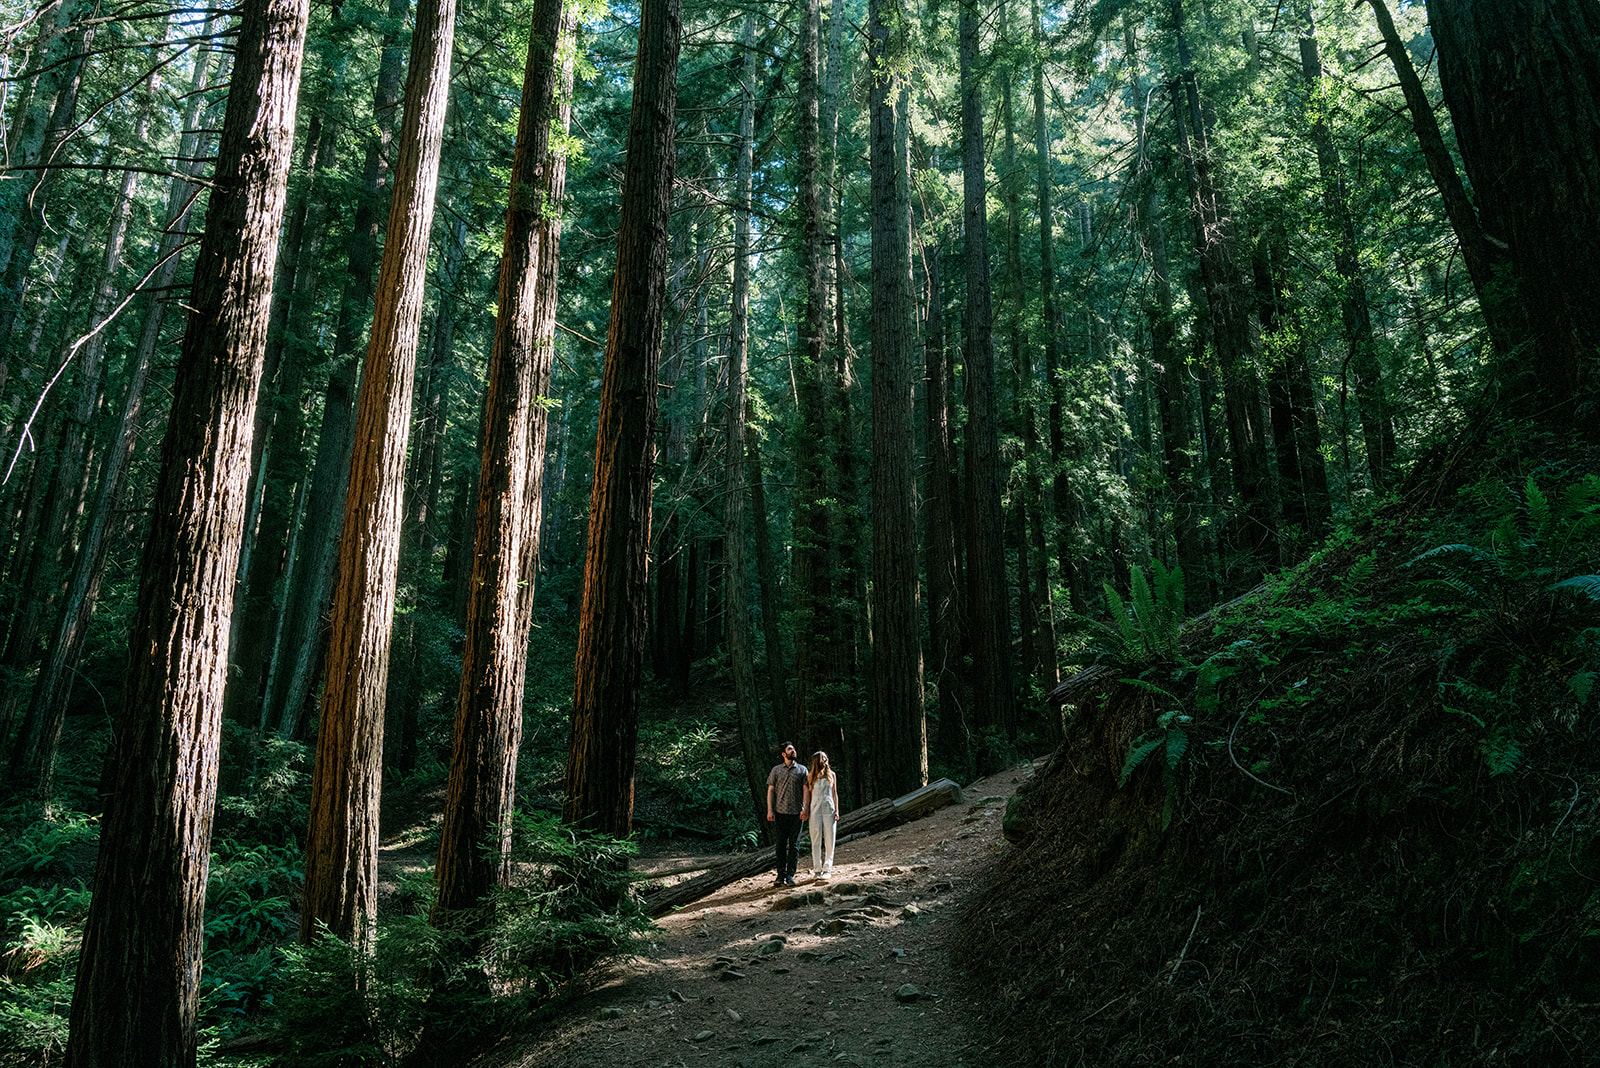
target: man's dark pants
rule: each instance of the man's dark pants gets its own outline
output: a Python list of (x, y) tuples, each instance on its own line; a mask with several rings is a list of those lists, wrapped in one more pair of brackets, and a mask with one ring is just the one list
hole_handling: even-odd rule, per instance
[(798, 851), (797, 844), (801, 823), (799, 814), (775, 813), (777, 877), (781, 879), (793, 878), (797, 867)]

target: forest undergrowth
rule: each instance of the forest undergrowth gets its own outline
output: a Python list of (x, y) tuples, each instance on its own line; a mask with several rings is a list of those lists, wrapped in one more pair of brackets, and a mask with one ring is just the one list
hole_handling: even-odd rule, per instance
[(1015, 842), (964, 919), (956, 955), (975, 985), (995, 991), (1003, 1042), (1017, 1063), (1049, 1065), (1585, 1064), (1600, 1041), (1600, 739), (1592, 681), (1600, 661), (1600, 493), (1594, 457), (1545, 440), (1541, 454), (1475, 449), (1450, 463), (1422, 464), (1408, 491), (1245, 600), (1185, 627), (1173, 608), (1174, 576), (1161, 574), (1125, 607), (1125, 626), (1099, 643), (1113, 683), (1068, 709), (1067, 741), (1007, 814), (1007, 833)]

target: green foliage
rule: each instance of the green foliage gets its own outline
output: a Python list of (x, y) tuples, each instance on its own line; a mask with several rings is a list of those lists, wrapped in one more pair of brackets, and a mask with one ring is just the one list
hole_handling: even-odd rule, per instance
[(366, 960), (356, 946), (325, 932), (312, 945), (292, 947), (285, 951), (290, 963), (289, 975), (278, 998), (278, 1024), (287, 1040), (284, 1064), (312, 1068), (400, 1064), (421, 1028), (429, 995), (429, 968), (440, 956), (441, 934), (416, 917), (381, 925), (372, 960)]
[(1181, 565), (1169, 569), (1157, 559), (1152, 561), (1153, 585), (1138, 564), (1131, 567), (1130, 602), (1126, 602), (1108, 582), (1104, 587), (1112, 626), (1093, 620), (1082, 620), (1089, 630), (1090, 638), (1080, 658), (1086, 657), (1089, 662), (1108, 662), (1126, 666), (1151, 663), (1180, 661), (1180, 636), (1185, 618), (1184, 578)]
[[(754, 828), (754, 817), (742, 753), (732, 732), (706, 719), (659, 719), (641, 724), (636, 773), (641, 794), (674, 814), (673, 821), (714, 829), (732, 841)], [(640, 833), (648, 833), (649, 827), (640, 827)]]
[(1190, 741), (1187, 727), (1193, 719), (1176, 707), (1161, 713), (1157, 718), (1155, 730), (1143, 734), (1131, 744), (1119, 777), (1118, 787), (1124, 786), (1141, 764), (1158, 751), (1162, 757), (1161, 781), (1165, 795), (1162, 821), (1163, 831), (1170, 825), (1173, 809), (1173, 789), (1175, 773), (1188, 749)]
[(411, 915), (381, 918), (370, 959), (349, 943), (325, 934), (310, 946), (286, 950), (292, 965), (277, 999), (277, 1025), (288, 1045), (284, 1065), (346, 1068), (400, 1064), (424, 1045), (432, 1049), (484, 1038), (537, 1008), (579, 971), (627, 945), (648, 922), (630, 898), (626, 858), (635, 850), (631, 844), (572, 830), (551, 814), (517, 815), (513, 841), (513, 885), (500, 890), (477, 919), (487, 921), (483, 929), (469, 924), (441, 931), (428, 925), (426, 907)]
[(280, 843), (298, 842), (308, 821), (309, 808), (311, 751), (307, 745), (271, 735), (259, 736), (252, 730), (225, 720), (224, 735), (226, 750), (242, 765), (252, 769), (241, 792), (220, 794), (217, 801), (217, 834), (249, 841)]
[(1170, 709), (1157, 716), (1156, 730), (1142, 735), (1132, 743), (1119, 776), (1119, 786), (1125, 785), (1134, 772), (1148, 757), (1159, 750), (1163, 753), (1163, 782), (1170, 782), (1170, 775), (1176, 771), (1190, 744), (1186, 728), (1193, 718), (1177, 709)]
[(207, 892), (204, 930), (206, 941), (201, 993), (203, 1025), (228, 1030), (252, 1014), (271, 1005), (284, 961), (278, 947), (290, 934), (291, 898), (303, 880), (302, 858), (297, 847), (218, 840), (212, 857)]
[[(73, 853), (91, 848), (98, 840), (99, 824), (83, 813), (63, 811), (29, 822), (12, 835), (0, 863), (0, 891), (18, 883), (36, 884), (70, 878), (76, 874)], [(12, 809), (0, 826), (12, 827), (24, 817), (21, 809)]]
[(1440, 636), (1437, 673), (1441, 707), (1475, 724), (1481, 732), (1477, 745), (1492, 775), (1514, 771), (1522, 759), (1525, 741), (1543, 711), (1561, 703), (1545, 682), (1552, 674), (1563, 676), (1563, 688), (1579, 707), (1588, 704), (1598, 663), (1594, 638), (1600, 618), (1600, 577), (1594, 573), (1600, 539), (1600, 478), (1589, 475), (1551, 490), (1530, 474), (1515, 495), (1496, 482), (1480, 483), (1466, 492), (1480, 535), (1439, 545), (1415, 556), (1408, 565), (1421, 575), (1416, 588)]
[[(80, 813), (57, 813), (53, 817), (35, 820), (14, 833), (0, 863), (0, 921), (3, 925), (3, 944), (0, 948), (0, 1066), (49, 1064), (64, 1049), (73, 978), (79, 951), (79, 932), (88, 907), (89, 893), (82, 878), (75, 875), (77, 853), (85, 851), (98, 836), (98, 825)], [(20, 809), (14, 809), (0, 825), (9, 828), (23, 817)]]

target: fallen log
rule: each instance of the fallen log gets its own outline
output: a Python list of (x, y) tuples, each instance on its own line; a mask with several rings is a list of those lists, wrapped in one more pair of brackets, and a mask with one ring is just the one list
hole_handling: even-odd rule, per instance
[[(851, 835), (869, 834), (925, 817), (940, 808), (961, 801), (961, 787), (952, 780), (943, 779), (895, 799), (880, 799), (840, 816), (836, 833), (839, 840)], [(700, 899), (733, 882), (772, 870), (776, 862), (772, 850), (761, 851), (737, 857), (702, 874), (672, 886), (662, 888), (644, 896), (644, 907), (650, 916), (657, 917)]]

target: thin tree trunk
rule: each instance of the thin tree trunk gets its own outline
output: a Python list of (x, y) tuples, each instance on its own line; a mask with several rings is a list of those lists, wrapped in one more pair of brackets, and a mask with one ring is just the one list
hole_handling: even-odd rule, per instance
[(1011, 637), (1001, 510), (1001, 477), (987, 238), (984, 127), (977, 66), (979, 55), (979, 14), (975, 0), (962, 0), (959, 26), (966, 286), (965, 337), (965, 379), (967, 411), (965, 484), (968, 606), (975, 689), (982, 697), (976, 709), (975, 726), (1015, 734), (1017, 723), (1011, 659)]
[(549, 145), (553, 117), (564, 131), (571, 83), (571, 61), (558, 61), (561, 39), (573, 26), (561, 0), (540, 0), (533, 10), (508, 205), (495, 340), (485, 398), (484, 431), (476, 505), (476, 546), (469, 592), (466, 646), (457, 705), (451, 771), (437, 870), (438, 890), (431, 922), (477, 924), (473, 911), (507, 878), (528, 639), (538, 563), (547, 415), (542, 399), (549, 394), (552, 369), (560, 204), (564, 193), (565, 162)]
[[(750, 436), (746, 441), (751, 495), (752, 537), (755, 542), (766, 669), (768, 679), (774, 732), (785, 739), (794, 735), (790, 718), (793, 708), (788, 683), (788, 662), (781, 623), (781, 603), (778, 570), (769, 529), (764, 479), (758, 436)], [(754, 422), (753, 404), (746, 398), (746, 426)]]
[(275, 647), (273, 677), (268, 680), (267, 716), (282, 738), (294, 737), (316, 679), (325, 638), (321, 621), (332, 593), (356, 427), (356, 351), (372, 298), (379, 220), (386, 190), (395, 111), (398, 106), (404, 69), (399, 42), (411, 0), (390, 0), (388, 31), (382, 42), (373, 113), (378, 134), (369, 140), (347, 251), (346, 276), (340, 299), (330, 375), (312, 471), (306, 521), (297, 535), (295, 572), (284, 579), (288, 591)]
[[(1497, 276), (1497, 270), (1510, 265), (1503, 236), (1491, 241), (1467, 192), (1443, 138), (1437, 118), (1384, 0), (1368, 0), (1405, 98), (1415, 134), (1457, 240), (1491, 338), (1500, 353), (1509, 357), (1528, 336), (1530, 317), (1524, 313), (1518, 299)], [(1510, 33), (1522, 19), (1514, 15), (1499, 28)], [(1452, 23), (1445, 17), (1447, 38)], [(1493, 39), (1498, 43), (1506, 40), (1497, 34)]]
[[(273, 591), (283, 574), (294, 517), (294, 486), (305, 479), (305, 420), (300, 395), (304, 382), (304, 360), (290, 354), (289, 326), (297, 309), (305, 308), (320, 279), (319, 262), (325, 213), (317, 203), (324, 173), (334, 165), (336, 131), (319, 110), (307, 124), (301, 169), (310, 175), (308, 184), (291, 206), (274, 287), (267, 353), (252, 456), (254, 510), (247, 520), (247, 551), (241, 558), (242, 578), (230, 641), (230, 670), (224, 714), (230, 720), (267, 726), (263, 687), (273, 645), (274, 624), (281, 623), (282, 614), (274, 610)], [(272, 394), (289, 401), (281, 406), (265, 403)], [(335, 86), (343, 85), (343, 63), (333, 77)]]
[(960, 503), (950, 419), (952, 384), (943, 323), (941, 249), (931, 244), (922, 250), (928, 289), (924, 335), (925, 388), (924, 392), (927, 462), (925, 501), (930, 668), (937, 687), (939, 715), (935, 747), (946, 766), (970, 771), (972, 752), (969, 694), (962, 665), (964, 640), (959, 572), (956, 509)]
[(382, 770), (384, 711), (403, 515), (404, 479), (416, 360), (453, 47), (455, 0), (419, 0), (409, 63), (402, 128), (371, 333), (363, 373), (344, 522), (312, 782), (300, 935), (307, 944), (325, 931), (371, 950), (376, 936), (378, 820)]
[(1241, 504), (1233, 526), (1234, 544), (1249, 562), (1242, 565), (1249, 574), (1239, 581), (1253, 583), (1262, 571), (1279, 563), (1274, 500), (1260, 414), (1259, 386), (1254, 365), (1245, 294), (1249, 291), (1238, 262), (1235, 232), (1237, 225), (1216, 182), (1185, 29), (1182, 0), (1173, 0), (1172, 7), (1182, 74), (1173, 98), (1180, 148), (1189, 181), (1200, 270), (1206, 296), (1213, 352), (1223, 377), (1224, 406), (1235, 484)]
[[(113, 441), (108, 447), (96, 498), (79, 544), (52, 642), (36, 681), (26, 722), (35, 725), (22, 763), (36, 779), (40, 799), (49, 802), (53, 768), (70, 687), (67, 674), (75, 667), (93, 612), (110, 545), (108, 535), (134, 445), (148, 373), (157, 344), (168, 299), (164, 294), (178, 273), (180, 233), (198, 187), (184, 178), (175, 178), (169, 191), (165, 226), (155, 254), (156, 265), (151, 284), (158, 295), (152, 303), (138, 345), (132, 357), (124, 402)], [(202, 133), (198, 127), (203, 90), (208, 80), (211, 50), (201, 50), (193, 72), (179, 156), (193, 158)], [(107, 245), (107, 270), (112, 269), (120, 243), (120, 227), (113, 225), (113, 241)], [(131, 200), (131, 174), (124, 185), (119, 205)], [(182, 165), (190, 174), (199, 175), (200, 163)], [(104, 295), (96, 302), (103, 315), (110, 302)]]
[(0, 183), (0, 223), (0, 390), (8, 380), (11, 343), (22, 309), (28, 277), (39, 242), (47, 228), (45, 209), (60, 171), (42, 166), (57, 161), (67, 139), (75, 130), (75, 114), (85, 60), (98, 25), (92, 18), (95, 6), (87, 0), (62, 0), (56, 12), (54, 31), (43, 51), (27, 114), (19, 134), (18, 173), (10, 180)]
[(180, 361), (133, 626), (124, 706), (109, 767), (111, 788), (73, 998), (66, 1064), (74, 1068), (194, 1064), (210, 833), (216, 788), (226, 632), (248, 483), (250, 438), (269, 313), (271, 278), (283, 208), (308, 6), (303, 0), (255, 0), (244, 6), (226, 117)]
[[(1348, 364), (1354, 375), (1369, 474), (1375, 491), (1381, 492), (1387, 485), (1396, 447), (1391, 403), (1380, 367), (1368, 296), (1360, 265), (1356, 228), (1350, 210), (1340, 157), (1329, 128), (1319, 112), (1309, 131), (1316, 149), (1323, 188), (1323, 204), (1339, 234), (1334, 260), (1341, 283), (1341, 313), (1349, 350)], [(1311, 3), (1307, 2), (1303, 10), (1303, 31), (1299, 41), (1303, 74), (1314, 100), (1323, 70)]]
[(670, 198), (674, 165), (677, 74), (681, 24), (681, 0), (646, 0), (641, 9), (638, 52), (621, 197), (618, 251), (603, 378), (578, 643), (565, 818), (570, 824), (621, 837), (630, 833), (644, 631), (657, 366), (660, 358), (670, 237)]
[[(794, 666), (790, 731), (800, 746), (842, 747), (841, 723), (850, 715), (850, 648), (841, 604), (847, 602), (851, 577), (844, 566), (848, 475), (841, 469), (845, 428), (841, 404), (847, 397), (838, 353), (830, 354), (826, 257), (827, 212), (822, 187), (822, 154), (820, 117), (820, 0), (806, 0), (800, 29), (799, 124), (801, 224), (801, 269), (806, 283), (799, 337), (803, 350), (797, 388), (799, 435), (814, 459), (797, 471), (793, 531), (794, 619)], [(845, 774), (858, 774), (862, 770), (852, 761), (842, 761)]]
[(747, 489), (745, 430), (749, 327), (750, 227), (754, 148), (755, 14), (747, 14), (742, 39), (743, 68), (735, 198), (727, 392), (725, 406), (728, 436), (724, 512), (726, 567), (725, 596), (730, 670), (733, 681), (741, 747), (757, 826), (766, 825), (759, 817), (766, 796), (763, 754), (771, 748), (761, 728), (760, 704), (755, 676), (748, 594), (745, 517)]
[[(923, 704), (917, 572), (912, 297), (911, 284), (909, 175), (900, 140), (909, 122), (899, 74), (875, 76), (869, 94), (870, 134), (872, 353), (872, 676), (870, 714), (872, 764), (869, 796), (898, 795), (927, 783), (927, 746)], [(869, 62), (875, 71), (892, 72), (904, 54), (905, 12), (895, 0), (871, 0), (869, 7)]]
[(1138, 153), (1131, 182), (1135, 183), (1134, 216), (1143, 253), (1150, 267), (1152, 296), (1145, 309), (1151, 337), (1152, 360), (1159, 380), (1158, 411), (1162, 429), (1163, 463), (1173, 514), (1173, 535), (1178, 561), (1184, 572), (1186, 596), (1190, 607), (1211, 603), (1213, 593), (1210, 573), (1199, 532), (1203, 521), (1192, 456), (1194, 434), (1188, 396), (1189, 365), (1178, 339), (1165, 230), (1161, 209), (1161, 198), (1147, 154), (1149, 96), (1139, 72), (1135, 32), (1131, 22), (1125, 24), (1125, 46), (1132, 62)]

